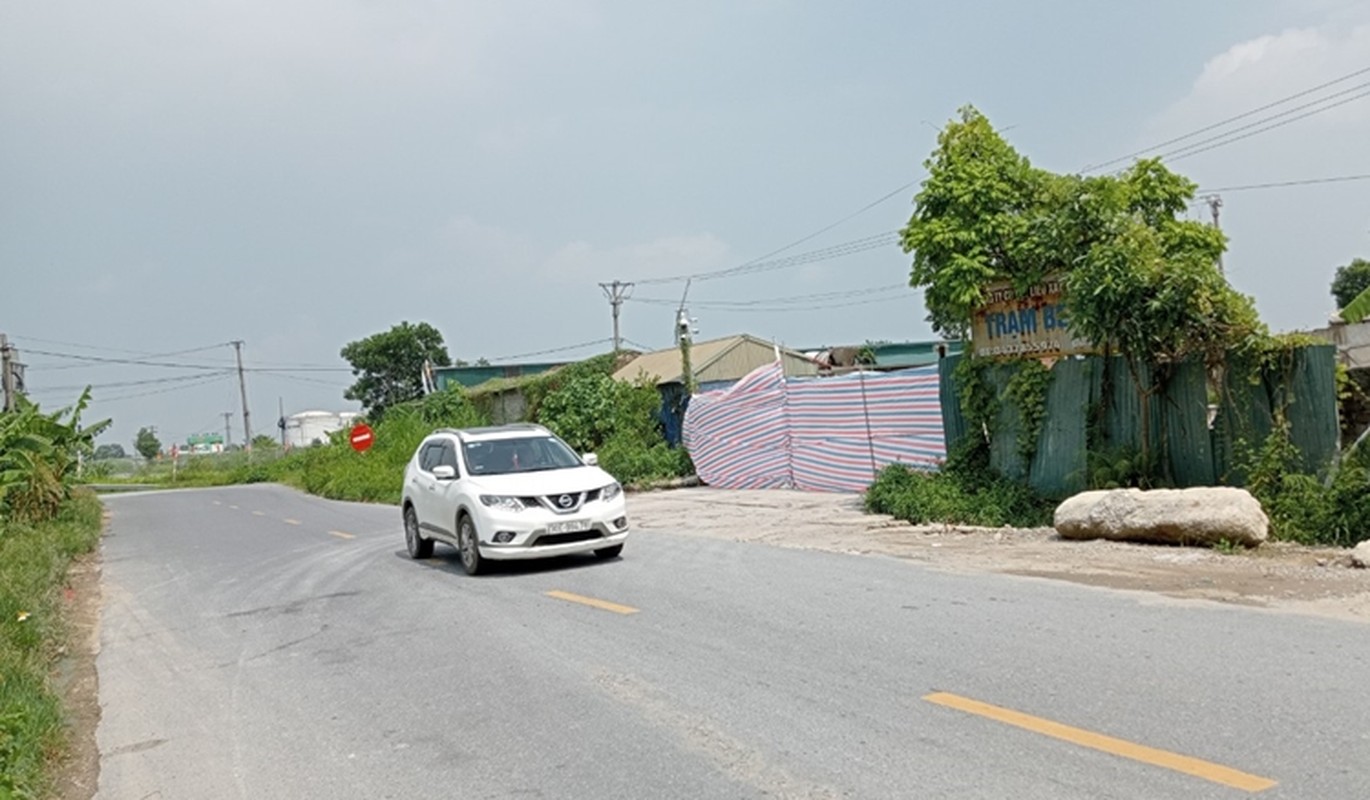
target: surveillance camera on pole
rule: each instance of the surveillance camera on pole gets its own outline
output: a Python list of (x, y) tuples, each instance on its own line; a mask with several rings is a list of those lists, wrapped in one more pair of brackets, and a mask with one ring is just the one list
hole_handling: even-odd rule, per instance
[[(692, 335), (692, 323), (697, 322), (689, 317), (686, 309), (682, 308), (678, 310), (675, 328), (675, 340), (678, 345), (681, 341), (690, 339)], [(693, 332), (697, 334), (697, 330)]]

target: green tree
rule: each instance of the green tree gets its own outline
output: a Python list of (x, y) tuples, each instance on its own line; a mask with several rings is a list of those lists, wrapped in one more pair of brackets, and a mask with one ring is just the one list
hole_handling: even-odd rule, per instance
[(1154, 159), (1138, 161), (1118, 176), (1059, 175), (1035, 168), (1004, 141), (980, 112), (968, 106), (938, 136), (938, 147), (925, 164), (930, 174), (915, 198), (915, 211), (902, 233), (903, 248), (913, 254), (910, 285), (923, 288), (933, 327), (948, 336), (965, 333), (989, 283), (1008, 281), (1020, 295), (1052, 273), (1065, 275), (1065, 298), (1072, 330), (1102, 350), (1125, 356), (1143, 403), (1143, 456), (1148, 445), (1148, 397), (1162, 387), (1174, 363), (1196, 356), (1215, 366), (1232, 350), (1256, 348), (1269, 339), (1250, 298), (1233, 291), (1216, 266), (1227, 240), (1217, 228), (1182, 218), (1197, 186)]
[(425, 361), (430, 361), (436, 366), (449, 366), (451, 361), (440, 332), (428, 323), (411, 324), (405, 321), (387, 331), (350, 343), (341, 349), (341, 356), (351, 364), (357, 380), (344, 394), (347, 399), (361, 402), (368, 416), (379, 418), (388, 407), (420, 397), (423, 393), (422, 370)]
[(1215, 265), (1226, 243), (1219, 229), (1181, 217), (1194, 195), (1195, 183), (1166, 169), (1158, 160), (1140, 160), (1119, 176), (1089, 177), (1056, 174), (1036, 168), (1009, 146), (980, 112), (969, 106), (939, 134), (937, 151), (924, 163), (930, 172), (915, 200), (915, 212), (902, 233), (903, 248), (914, 255), (910, 283), (924, 289), (930, 320), (939, 331), (953, 335), (965, 332), (988, 284), (1008, 280), (1021, 293), (1051, 274), (1064, 274), (1072, 327), (1098, 346), (1148, 361), (1173, 361), (1197, 354), (1213, 358), (1263, 332), (1250, 299), (1232, 290)]
[(960, 111), (960, 121), (948, 124), (938, 135), (938, 149), (923, 163), (929, 174), (915, 198), (915, 212), (901, 233), (904, 252), (913, 254), (910, 285), (923, 288), (928, 320), (939, 333), (951, 338), (962, 338), (967, 333), (972, 312), (983, 300), (983, 287), (996, 280), (1013, 279), (1031, 286), (1043, 273), (1040, 227), (1041, 197), (1047, 188), (1047, 174), (1035, 168), (1004, 141), (982, 114), (970, 106)]
[(97, 460), (122, 459), (127, 457), (126, 452), (121, 444), (115, 443), (98, 445), (95, 449), (93, 458)]
[(1356, 257), (1352, 262), (1337, 269), (1331, 287), (1331, 292), (1336, 300), (1338, 310), (1345, 309), (1359, 296), (1370, 289), (1370, 261)]
[(150, 460), (156, 457), (161, 450), (161, 443), (151, 428), (144, 427), (139, 429), (134, 442), (134, 449), (146, 459)]
[(269, 435), (264, 434), (260, 434), (253, 437), (252, 442), (253, 447), (257, 449), (269, 449), (279, 447), (280, 444), (278, 440)]

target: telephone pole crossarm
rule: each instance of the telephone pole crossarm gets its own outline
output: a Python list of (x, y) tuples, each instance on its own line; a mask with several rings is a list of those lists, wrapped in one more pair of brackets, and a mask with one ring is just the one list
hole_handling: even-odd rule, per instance
[(620, 312), (623, 302), (629, 298), (633, 283), (616, 280), (608, 283), (600, 283), (599, 285), (609, 300), (612, 309), (613, 331), (613, 347), (615, 354), (621, 350), (622, 340), (620, 332)]

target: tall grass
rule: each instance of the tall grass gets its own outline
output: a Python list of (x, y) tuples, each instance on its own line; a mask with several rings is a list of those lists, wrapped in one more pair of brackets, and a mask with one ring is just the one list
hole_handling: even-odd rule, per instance
[[(327, 444), (296, 450), (288, 454), (258, 452), (248, 461), (240, 454), (203, 457), (191, 460), (172, 480), (168, 464), (156, 464), (139, 471), (131, 480), (181, 486), (206, 486), (276, 481), (331, 499), (398, 504), (401, 498), (405, 467), (424, 438), (439, 427), (465, 428), (490, 424), (481, 396), (454, 389), (425, 396), (422, 400), (390, 407), (374, 425), (374, 446), (365, 453), (355, 453), (347, 443), (346, 432), (334, 433)], [(527, 419), (545, 425), (580, 451), (596, 451), (604, 468), (625, 484), (647, 483), (690, 474), (694, 468), (683, 448), (671, 448), (664, 439), (657, 414), (662, 399), (654, 385), (620, 383), (610, 377), (616, 362), (612, 356), (602, 356), (520, 383), (526, 401)]]
[(36, 523), (0, 522), (0, 798), (42, 798), (51, 786), (51, 768), (65, 746), (63, 708), (48, 679), (68, 634), (61, 615), (61, 590), (72, 558), (92, 550), (98, 541), (101, 524), (101, 506), (91, 493), (79, 491), (63, 504), (55, 519)]

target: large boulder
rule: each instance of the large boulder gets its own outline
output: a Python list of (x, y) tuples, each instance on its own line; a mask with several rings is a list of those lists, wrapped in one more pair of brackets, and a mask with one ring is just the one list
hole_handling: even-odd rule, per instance
[(1370, 540), (1366, 540), (1358, 543), (1353, 549), (1350, 556), (1352, 566), (1358, 568), (1365, 568), (1370, 567)]
[(1096, 539), (1210, 546), (1225, 542), (1255, 547), (1267, 539), (1269, 522), (1260, 504), (1247, 490), (1227, 487), (1204, 487), (1176, 490), (1153, 490), (1125, 489), (1085, 492), (1067, 499), (1055, 511), (1054, 525), (1060, 536), (1069, 539)]

